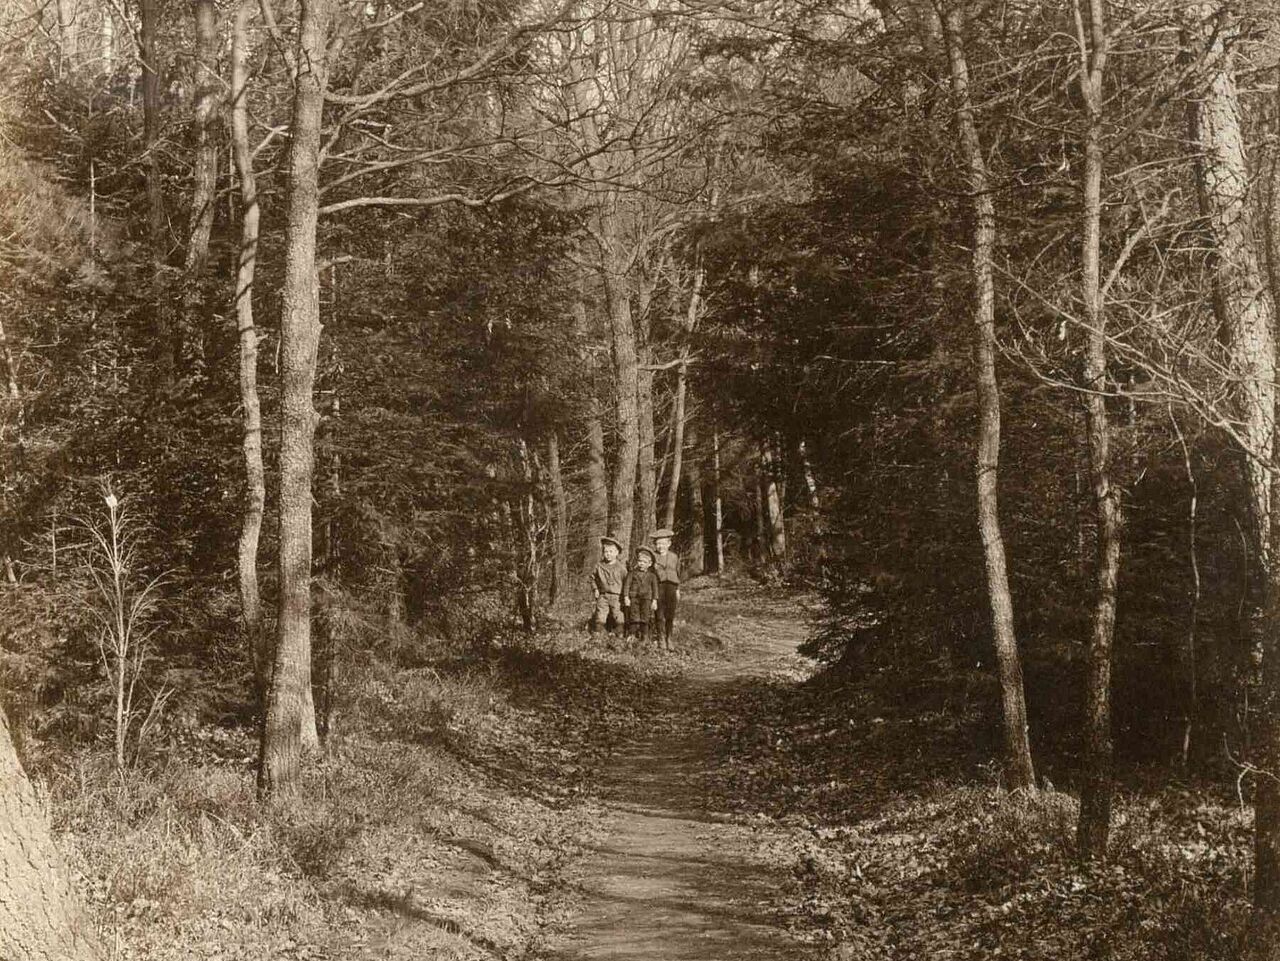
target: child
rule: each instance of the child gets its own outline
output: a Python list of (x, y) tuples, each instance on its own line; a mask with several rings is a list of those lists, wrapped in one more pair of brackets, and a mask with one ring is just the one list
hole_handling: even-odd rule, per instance
[(612, 617), (613, 624), (612, 633), (621, 634), (624, 626), (621, 598), (623, 582), (627, 572), (626, 564), (619, 558), (621, 543), (612, 537), (606, 536), (601, 538), (602, 560), (595, 568), (592, 578), (595, 607), (590, 630), (593, 635), (597, 635), (602, 627), (608, 628), (608, 620)]
[(657, 599), (655, 633), (665, 650), (672, 650), (671, 638), (675, 614), (680, 595), (679, 584), (679, 556), (669, 550), (674, 532), (664, 527), (654, 532), (652, 536), (654, 543), (654, 571), (659, 582)]
[(658, 582), (657, 577), (651, 568), (654, 560), (654, 552), (645, 546), (638, 549), (635, 563), (636, 569), (625, 576), (623, 584), (623, 605), (627, 609), (631, 635), (641, 641), (646, 641), (651, 613), (657, 609)]

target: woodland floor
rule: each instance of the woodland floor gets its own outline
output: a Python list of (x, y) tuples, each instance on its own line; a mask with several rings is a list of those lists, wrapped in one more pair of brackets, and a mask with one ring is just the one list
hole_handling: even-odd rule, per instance
[(252, 799), (252, 741), (243, 729), (199, 727), (171, 741), (147, 769), (121, 780), (91, 757), (47, 775), (59, 828), (118, 959), (240, 959), (652, 959), (869, 961), (977, 958), (1224, 959), (1238, 957), (1247, 909), (1248, 820), (1235, 800), (1200, 789), (1128, 790), (1119, 802), (1111, 863), (1082, 872), (1070, 855), (1075, 801), (1051, 790), (1031, 799), (1002, 793), (992, 768), (990, 679), (946, 670), (853, 677), (819, 673), (794, 651), (807, 632), (810, 601), (747, 582), (721, 584), (709, 579), (686, 591), (674, 656), (569, 629), (531, 640), (466, 646), (394, 640), (343, 675), (349, 696), (328, 756), (314, 773), (306, 806), (265, 811)]
[(596, 789), (601, 807), (599, 833), (581, 867), (580, 899), (575, 916), (549, 955), (557, 959), (689, 959), (798, 959), (809, 955), (779, 914), (777, 895), (790, 881), (786, 868), (760, 844), (759, 827), (734, 816), (714, 793), (713, 776), (727, 755), (718, 720), (741, 686), (804, 672), (795, 651), (805, 632), (798, 608), (769, 611), (751, 604), (751, 615), (735, 612), (750, 600), (742, 593), (705, 588), (687, 595), (681, 637), (682, 656), (660, 658), (668, 666), (647, 705), (640, 729), (616, 747), (601, 771)]

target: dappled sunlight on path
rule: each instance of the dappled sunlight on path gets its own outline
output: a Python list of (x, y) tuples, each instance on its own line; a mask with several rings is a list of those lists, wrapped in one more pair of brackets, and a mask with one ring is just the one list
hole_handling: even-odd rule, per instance
[(757, 961), (813, 957), (813, 948), (794, 939), (780, 923), (776, 913), (777, 893), (789, 881), (781, 865), (761, 862), (753, 828), (708, 805), (707, 778), (722, 748), (704, 720), (742, 683), (765, 676), (794, 675), (802, 669), (794, 652), (805, 631), (795, 616), (726, 614), (711, 591), (699, 593), (687, 606), (686, 638), (699, 632), (717, 637), (726, 645), (724, 658), (684, 660), (663, 694), (663, 708), (647, 734), (619, 747), (602, 775), (599, 792), (605, 811), (599, 838), (583, 867), (580, 913), (548, 957), (560, 961), (603, 958), (655, 961)]

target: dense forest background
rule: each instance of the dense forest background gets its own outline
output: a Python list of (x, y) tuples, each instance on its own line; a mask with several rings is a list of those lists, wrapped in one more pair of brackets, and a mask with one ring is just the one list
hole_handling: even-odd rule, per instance
[(525, 634), (584, 629), (600, 536), (618, 537), (627, 556), (657, 528), (673, 526), (687, 576), (740, 573), (821, 598), (805, 650), (835, 676), (892, 678), (909, 699), (913, 679), (945, 677), (977, 705), (1000, 787), (1080, 795), (1076, 844), (1084, 860), (1107, 857), (1116, 781), (1233, 792), (1256, 809), (1251, 944), (1280, 957), (1280, 647), (1280, 568), (1273, 563), (1276, 303), (1280, 294), (1279, 20), (1269, 3), (1172, 0), (1025, 2), (938, 0), (449, 0), (300, 0), (7, 0), (0, 105), (0, 431), (0, 657), (9, 733), (28, 772), (55, 779), (75, 759), (106, 750), (116, 771), (147, 771), (188, 731), (210, 724), (259, 739), (258, 794), (306, 797), (316, 749), (340, 732), (371, 662), (412, 657), (438, 639), (479, 648)]

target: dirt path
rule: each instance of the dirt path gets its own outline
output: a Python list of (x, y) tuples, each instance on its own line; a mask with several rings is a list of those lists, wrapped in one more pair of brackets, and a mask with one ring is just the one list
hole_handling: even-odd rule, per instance
[(649, 735), (634, 738), (617, 751), (603, 775), (600, 793), (605, 808), (600, 839), (583, 866), (582, 903), (577, 920), (548, 957), (561, 961), (602, 958), (656, 961), (804, 959), (813, 949), (796, 941), (778, 924), (774, 908), (777, 892), (788, 880), (777, 865), (759, 862), (755, 832), (769, 828), (740, 823), (709, 805), (706, 779), (722, 749), (706, 720), (737, 685), (757, 677), (797, 671), (795, 649), (805, 632), (800, 620), (786, 613), (740, 615), (714, 591), (698, 592), (686, 608), (692, 622), (684, 624), (684, 636), (712, 635), (725, 644), (725, 658), (681, 660)]

